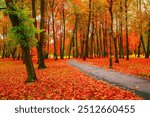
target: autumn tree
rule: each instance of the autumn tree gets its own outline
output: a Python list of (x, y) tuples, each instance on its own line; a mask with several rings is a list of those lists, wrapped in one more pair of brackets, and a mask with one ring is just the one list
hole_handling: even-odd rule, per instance
[[(61, 30), (63, 30), (62, 37), (61, 36), (62, 39), (60, 41), (60, 58), (63, 59), (65, 54), (65, 50), (66, 36), (66, 13), (65, 6), (67, 2), (66, 0), (62, 0), (61, 2), (62, 2), (60, 6), (61, 10), (60, 8), (61, 12), (60, 10), (61, 15), (60, 13), (62, 22), (61, 26), (62, 24), (61, 28), (62, 26)], [(61, 21), (60, 20), (60, 22), (61, 22)]]
[(113, 29), (113, 10), (112, 12), (113, 6), (113, 0), (109, 0), (111, 1), (107, 0), (109, 4), (109, 9), (111, 20), (110, 34), (110, 61), (109, 59), (110, 63), (110, 68), (112, 68), (112, 47), (111, 42), (112, 44), (112, 39), (114, 38)]
[(37, 79), (34, 69), (30, 53), (29, 43), (34, 41), (33, 38), (34, 34), (36, 33), (35, 29), (33, 25), (33, 21), (29, 18), (29, 14), (27, 14), (27, 10), (24, 8), (20, 9), (15, 3), (14, 1), (10, 0), (5, 0), (7, 7), (7, 13), (8, 13), (13, 27), (12, 30), (13, 38), (17, 40), (21, 46), (23, 54), (23, 58), (25, 63), (26, 68), (28, 77), (26, 81), (27, 82), (32, 82), (37, 80)]
[(129, 53), (130, 55), (129, 50), (129, 44), (128, 31), (128, 0), (125, 0), (125, 19), (126, 27), (125, 25), (126, 33), (126, 60), (129, 60)]
[(57, 40), (56, 35), (55, 22), (55, 18), (56, 14), (55, 13), (55, 9), (57, 5), (57, 2), (59, 1), (51, 0), (49, 2), (51, 14), (52, 22), (53, 38), (54, 42), (54, 59), (57, 60), (58, 59), (57, 48)]
[(123, 0), (118, 1), (121, 2), (119, 4), (120, 8), (119, 13), (120, 13), (119, 24), (119, 31), (120, 29), (119, 34), (120, 39), (119, 42), (120, 42), (119, 45), (119, 56), (120, 58), (124, 58), (124, 54), (123, 45), (123, 1), (122, 3)]
[(78, 36), (77, 36), (79, 24), (80, 10), (80, 9), (77, 3), (75, 4), (72, 3), (72, 7), (70, 8), (73, 8), (72, 15), (73, 13), (72, 18), (73, 20), (74, 18), (74, 22), (72, 31), (70, 43), (69, 48), (69, 52), (68, 57), (70, 60), (71, 52), (72, 50), (73, 52), (73, 56), (74, 58), (78, 58)]
[(83, 61), (84, 60), (85, 62), (86, 58), (87, 56), (88, 58), (88, 50), (89, 52), (88, 48), (89, 36), (90, 30), (91, 16), (91, 12), (92, 0), (89, 0), (89, 12), (88, 17), (87, 30), (86, 37), (85, 48)]
[(38, 68), (41, 69), (47, 68), (46, 67), (46, 66), (44, 62), (43, 46), (43, 45), (45, 37), (44, 35), (45, 33), (44, 28), (44, 24), (45, 20), (44, 19), (45, 5), (45, 0), (40, 0), (40, 11), (41, 15), (40, 13), (41, 17), (40, 24), (40, 29), (43, 30), (40, 34), (40, 40), (38, 42)]

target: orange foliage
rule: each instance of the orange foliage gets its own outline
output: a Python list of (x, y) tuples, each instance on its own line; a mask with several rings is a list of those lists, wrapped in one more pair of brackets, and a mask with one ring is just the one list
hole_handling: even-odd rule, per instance
[[(35, 99), (41, 100), (42, 99), (57, 99), (55, 100), (62, 99), (89, 99), (93, 100), (98, 99), (141, 99), (130, 92), (110, 85), (102, 81), (98, 81), (86, 75), (85, 75), (78, 70), (66, 64), (66, 60), (61, 60), (57, 61), (51, 60), (46, 60), (47, 69), (41, 70), (36, 69), (36, 72), (38, 79), (38, 81), (33, 83), (25, 84), (26, 76), (25, 67), (22, 63), (22, 61), (13, 61), (9, 59), (3, 59), (5, 60), (0, 59), (0, 99)], [(37, 68), (36, 61), (38, 60), (34, 60), (34, 64), (35, 68)]]

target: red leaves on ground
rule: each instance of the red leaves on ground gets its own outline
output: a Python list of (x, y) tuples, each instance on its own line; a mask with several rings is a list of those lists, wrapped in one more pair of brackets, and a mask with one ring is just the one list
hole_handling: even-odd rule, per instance
[(66, 60), (61, 60), (57, 61), (51, 60), (46, 60), (46, 64), (48, 68), (43, 70), (38, 70), (37, 67), (36, 62), (34, 59), (34, 64), (36, 69), (36, 73), (38, 78), (37, 82), (25, 84), (26, 76), (25, 67), (22, 63), (22, 61), (13, 61), (9, 59), (5, 59), (5, 60), (0, 59), (0, 99), (21, 99), (19, 100), (28, 99), (39, 99), (37, 100), (46, 99), (54, 99), (58, 100), (58, 99), (62, 100), (63, 99), (67, 100), (68, 99), (79, 99), (83, 100), (88, 99), (93, 100), (98, 99), (142, 99), (130, 92), (110, 85), (102, 81), (98, 81), (93, 78), (86, 75), (85, 75), (75, 68), (71, 67), (72, 66), (67, 65)]
[[(114, 61), (114, 57), (113, 59), (113, 70), (115, 70), (123, 73), (132, 75), (139, 76), (143, 78), (148, 79), (150, 80), (150, 59), (138, 58), (130, 58), (130, 60), (128, 61), (125, 59), (119, 59), (119, 63), (115, 63)], [(109, 69), (109, 59), (107, 58), (95, 58), (93, 59), (87, 59), (86, 62), (92, 65), (94, 65), (108, 69)], [(80, 60), (78, 61), (82, 61), (82, 62), (84, 61)]]

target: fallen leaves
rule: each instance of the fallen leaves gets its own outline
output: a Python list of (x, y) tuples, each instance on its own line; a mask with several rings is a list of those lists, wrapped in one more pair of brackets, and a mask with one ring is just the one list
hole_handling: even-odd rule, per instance
[(86, 75), (82, 73), (77, 69), (70, 66), (66, 63), (66, 60), (60, 60), (56, 61), (52, 60), (46, 60), (46, 64), (48, 68), (43, 70), (39, 70), (37, 69), (36, 60), (34, 60), (34, 65), (35, 67), (38, 80), (37, 82), (25, 84), (26, 76), (25, 68), (21, 60), (19, 61), (13, 61), (9, 59), (5, 59), (5, 60), (0, 59), (0, 99), (4, 99), (9, 100), (7, 99), (20, 100), (31, 100), (35, 99), (40, 100), (46, 99), (55, 100), (106, 100), (111, 99), (109, 100), (118, 99), (143, 99), (139, 97), (130, 92), (111, 85), (102, 81), (98, 81), (93, 78)]

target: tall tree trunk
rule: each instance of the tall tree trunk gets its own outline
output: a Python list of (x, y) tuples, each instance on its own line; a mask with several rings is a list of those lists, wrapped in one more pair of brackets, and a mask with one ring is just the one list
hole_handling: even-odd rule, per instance
[[(37, 28), (37, 20), (36, 20), (36, 1), (35, 0), (31, 0), (32, 3), (32, 16), (34, 18), (35, 21), (34, 21), (34, 25)], [(35, 37), (39, 41), (38, 39), (38, 34), (35, 34)], [(38, 45), (36, 46), (37, 52), (38, 53)], [(39, 56), (38, 56), (38, 60), (39, 60)], [(40, 55), (38, 54), (38, 55)]]
[(83, 58), (84, 56), (84, 51), (85, 39), (84, 41), (85, 37), (85, 34), (81, 32), (83, 31), (81, 30), (80, 30), (80, 39), (81, 51), (80, 58)]
[[(45, 63), (44, 62), (43, 47), (44, 40), (45, 36), (44, 35), (45, 31), (41, 32), (40, 35), (40, 39), (38, 43), (38, 59), (39, 57), (38, 62), (38, 68), (41, 69), (45, 69), (46, 67)], [(41, 4), (40, 10), (41, 14), (40, 29), (43, 29), (44, 30), (44, 22), (45, 22), (44, 18), (44, 14), (45, 10), (44, 12), (45, 6), (45, 0), (40, 0)]]
[(65, 12), (65, 4), (63, 2), (63, 41), (62, 54), (62, 60), (64, 58), (65, 52), (65, 47), (66, 35), (66, 31), (65, 33), (66, 29), (66, 25)]
[[(20, 42), (21, 46), (23, 55), (23, 59), (25, 63), (27, 74), (28, 77), (27, 78), (26, 82), (32, 82), (37, 80), (37, 79), (34, 69), (30, 53), (30, 50), (28, 44), (27, 46), (23, 46)], [(21, 21), (17, 15), (13, 14), (9, 14), (10, 19), (13, 27), (20, 25), (20, 21)], [(11, 11), (15, 11), (15, 9), (13, 8), (15, 5), (13, 1), (11, 0), (5, 0), (6, 4), (9, 10), (10, 9)], [(28, 39), (24, 38), (25, 41), (28, 41), (26, 40)]]
[(141, 42), (144, 54), (145, 56), (146, 54), (146, 50), (143, 38), (143, 35), (141, 31), (140, 32), (140, 42)]
[(96, 38), (97, 50), (96, 49), (97, 53), (97, 57), (100, 57), (100, 53), (99, 40), (100, 36), (98, 35), (101, 35), (97, 33), (99, 32), (98, 29), (98, 25), (96, 21), (96, 26), (95, 30), (96, 32)]
[(118, 53), (117, 46), (117, 36), (118, 32), (117, 27), (117, 18), (116, 20), (116, 37), (113, 37), (114, 44), (115, 50), (115, 62), (118, 63), (119, 63)]
[(54, 59), (57, 60), (58, 59), (57, 52), (57, 44), (56, 37), (55, 26), (55, 22), (54, 9), (54, 0), (53, 0), (52, 13), (52, 21), (53, 33), (54, 47)]
[(72, 46), (73, 42), (73, 37), (72, 37), (70, 42), (68, 55), (68, 59), (70, 59)]
[[(91, 38), (91, 43), (90, 54), (90, 58), (93, 58), (93, 53), (95, 56), (95, 52), (94, 49), (95, 51), (94, 46), (95, 48), (94, 43), (94, 33), (95, 29), (94, 18), (94, 14), (95, 16), (94, 12), (92, 12), (92, 17), (91, 15), (92, 19), (91, 17), (92, 22), (91, 23), (91, 29), (92, 27), (91, 31), (92, 29), (90, 40)], [(92, 11), (95, 11), (94, 10), (94, 6), (92, 6)]]
[(33, 65), (30, 53), (29, 47), (27, 46), (28, 47), (24, 47), (22, 46), (23, 59), (26, 67), (28, 77), (26, 81), (27, 82), (32, 82), (37, 80)]
[(139, 21), (140, 19), (139, 23), (140, 31), (140, 41), (142, 45), (143, 50), (146, 57), (146, 49), (144, 44), (143, 35), (143, 28), (142, 23), (143, 25), (142, 21), (141, 17), (142, 19), (142, 14), (141, 16), (142, 12), (141, 14), (142, 10), (142, 5), (141, 0), (139, 0), (139, 6), (140, 16)]
[[(7, 51), (6, 46), (6, 44), (4, 40), (3, 41), (3, 48), (2, 55), (2, 59), (4, 59), (6, 55), (6, 49)], [(2, 29), (3, 27), (3, 38), (5, 36), (6, 30), (5, 32), (5, 27), (3, 25)]]
[(120, 22), (119, 20), (120, 26), (120, 37), (119, 50), (119, 58), (124, 58), (123, 44), (123, 39), (122, 32), (123, 28), (122, 30), (123, 25), (122, 21), (123, 19), (123, 15), (121, 14), (123, 14), (122, 1), (123, 0), (120, 0)]
[(84, 55), (83, 61), (84, 60), (85, 62), (86, 58), (87, 56), (88, 58), (88, 47), (89, 37), (90, 29), (91, 15), (91, 8), (92, 0), (89, 0), (89, 12), (88, 21), (87, 30), (86, 39), (86, 43), (85, 47), (86, 45)]
[[(60, 53), (60, 58), (63, 59), (63, 41), (62, 38), (63, 40), (62, 32), (60, 32)], [(62, 30), (62, 21), (60, 21), (60, 31)]]
[(78, 35), (77, 26), (76, 28), (76, 34), (75, 32), (76, 36), (75, 40), (76, 42), (75, 41), (76, 46), (76, 60), (78, 57), (79, 52), (78, 49)]
[[(94, 19), (92, 19), (92, 28), (91, 39), (91, 43), (90, 54), (90, 58), (93, 58), (94, 46)], [(92, 18), (93, 18), (93, 17), (92, 16)]]
[(105, 54), (107, 53), (106, 50), (106, 41), (107, 37), (106, 30), (106, 21), (103, 25), (102, 23), (103, 35), (103, 48), (104, 48), (103, 53), (104, 59), (107, 55)]
[(103, 52), (102, 39), (102, 29), (100, 24), (99, 29), (99, 34), (100, 46), (101, 56), (104, 56)]
[(125, 15), (126, 29), (126, 60), (129, 60), (129, 46), (128, 33), (128, 0), (125, 0)]
[[(73, 31), (71, 40), (69, 48), (69, 54), (68, 58), (70, 59), (71, 51), (72, 47), (74, 47), (75, 43), (74, 42), (75, 35), (77, 28), (78, 20), (78, 16), (79, 15), (75, 14), (75, 22)], [(75, 58), (75, 53), (73, 48), (73, 58), (74, 56)]]
[[(65, 31), (64, 30), (65, 29), (65, 10), (64, 10), (64, 3), (65, 1), (62, 1), (63, 2), (61, 6), (61, 11), (60, 11), (61, 18), (60, 18), (60, 30), (62, 30), (63, 31), (63, 33), (62, 32), (60, 32), (60, 57), (62, 59), (64, 58), (64, 44), (66, 43), (64, 42), (65, 40), (64, 38), (65, 38)], [(62, 15), (61, 15), (62, 14)]]
[[(34, 26), (37, 27), (36, 12), (36, 5), (35, 0), (31, 0), (32, 4), (32, 15), (35, 21), (34, 22)], [(37, 35), (36, 36), (37, 38)]]
[(75, 30), (73, 36), (72, 34), (73, 38), (73, 39), (72, 43), (73, 41), (72, 45), (73, 51), (72, 49), (73, 53), (73, 58), (75, 58)]
[(110, 57), (109, 61), (110, 65), (109, 63), (110, 66), (108, 67), (112, 68), (112, 49), (111, 44), (112, 46), (111, 42), (112, 44), (112, 39), (114, 38), (113, 29), (113, 14), (112, 10), (113, 6), (113, 0), (110, 0), (110, 5), (109, 9), (111, 18), (111, 26), (110, 39)]
[(115, 38), (113, 38), (115, 50), (115, 63), (119, 63), (118, 53), (117, 46), (117, 39)]
[[(50, 37), (50, 16), (48, 16), (48, 37)], [(48, 48), (47, 46), (48, 53), (48, 57), (49, 59), (49, 54), (51, 54), (50, 51), (50, 38), (48, 38)]]

